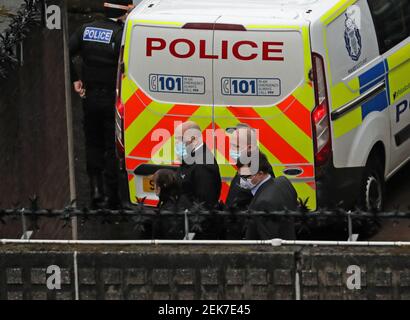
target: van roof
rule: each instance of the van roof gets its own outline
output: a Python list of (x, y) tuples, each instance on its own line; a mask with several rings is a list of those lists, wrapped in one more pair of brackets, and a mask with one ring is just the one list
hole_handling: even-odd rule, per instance
[[(339, 0), (145, 0), (130, 15), (129, 19), (149, 19), (150, 17), (171, 19), (170, 15), (175, 16), (187, 16), (191, 15), (200, 16), (205, 16), (216, 15), (220, 16), (266, 18), (282, 20), (295, 23), (299, 20), (308, 21), (312, 21), (317, 19), (341, 1)], [(305, 13), (310, 10), (309, 14)]]

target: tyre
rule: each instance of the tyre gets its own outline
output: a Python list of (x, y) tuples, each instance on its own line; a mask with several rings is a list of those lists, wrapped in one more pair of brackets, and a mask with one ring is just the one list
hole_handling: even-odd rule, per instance
[[(385, 200), (386, 195), (385, 190), (384, 169), (380, 160), (376, 156), (372, 156), (367, 162), (363, 176), (361, 185), (359, 203), (361, 210), (374, 213), (380, 212), (384, 210)], [(360, 221), (360, 224), (356, 230), (359, 232), (361, 241), (367, 239), (376, 234), (380, 230), (380, 226), (374, 219), (365, 219)]]
[(379, 212), (384, 210), (385, 198), (385, 192), (384, 169), (380, 161), (374, 156), (369, 159), (365, 169), (362, 181), (360, 195), (360, 205), (361, 209), (370, 212)]

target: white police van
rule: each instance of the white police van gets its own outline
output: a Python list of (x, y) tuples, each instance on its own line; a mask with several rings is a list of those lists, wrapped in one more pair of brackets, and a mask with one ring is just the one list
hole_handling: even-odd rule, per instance
[[(148, 176), (163, 166), (175, 166), (175, 156), (164, 156), (173, 143), (173, 122), (191, 120), (196, 121), (204, 131), (235, 126), (240, 121), (258, 129), (260, 149), (267, 154), (276, 175), (285, 175), (292, 181), (300, 198), (305, 199), (310, 209), (340, 204), (350, 207), (360, 204), (369, 209), (383, 209), (385, 181), (394, 175), (410, 158), (410, 2), (406, 0), (224, 0), (189, 1), (184, 0), (144, 0), (127, 18), (119, 78), (117, 109), (117, 145), (128, 176), (128, 186), (131, 203), (144, 196), (148, 205), (155, 205), (156, 201)], [(229, 153), (213, 145), (213, 150), (218, 160), (224, 183), (222, 199), (236, 170), (229, 161)], [(160, 140), (155, 135), (158, 129), (168, 129), (171, 135)]]

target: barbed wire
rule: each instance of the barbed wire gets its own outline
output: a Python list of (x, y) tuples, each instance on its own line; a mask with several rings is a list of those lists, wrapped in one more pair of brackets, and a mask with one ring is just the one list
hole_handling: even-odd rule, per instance
[(11, 17), (11, 21), (8, 28), (0, 35), (0, 78), (6, 79), (10, 69), (18, 63), (17, 51), (16, 48), (27, 36), (33, 26), (39, 24), (41, 13), (41, 0), (24, 0), (24, 2), (16, 14)]

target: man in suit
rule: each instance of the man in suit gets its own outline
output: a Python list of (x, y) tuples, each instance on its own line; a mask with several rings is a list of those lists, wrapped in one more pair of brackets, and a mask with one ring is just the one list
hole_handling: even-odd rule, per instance
[[(257, 143), (257, 130), (244, 123), (239, 123), (236, 127), (230, 128), (226, 130), (230, 136), (230, 158), (234, 161), (236, 166), (238, 169), (242, 166), (250, 163), (252, 157), (258, 157), (259, 151)], [(240, 187), (240, 176), (238, 171), (231, 183), (225, 205), (228, 210), (234, 209), (241, 210), (247, 210), (250, 203), (253, 197), (251, 191)], [(274, 174), (272, 168), (269, 163), (269, 174), (274, 178)]]
[(177, 173), (181, 182), (183, 194), (187, 195), (191, 202), (203, 203), (206, 209), (213, 209), (218, 205), (221, 189), (221, 178), (218, 164), (213, 154), (203, 142), (201, 129), (195, 122), (189, 121), (178, 126), (175, 131), (175, 141), (176, 139), (175, 151), (178, 157), (181, 161), (181, 165), (178, 169)]
[[(249, 210), (254, 211), (262, 211), (269, 212), (286, 210), (296, 210), (298, 206), (297, 195), (296, 191), (288, 179), (283, 176), (276, 178), (272, 177), (269, 172), (270, 165), (265, 155), (259, 152), (258, 161), (258, 170), (252, 170), (252, 166), (242, 166), (239, 170), (241, 187), (247, 190), (250, 190), (253, 196), (252, 200), (249, 206)], [(292, 240), (296, 238), (295, 233), (294, 223), (292, 219), (287, 217), (274, 217), (270, 218), (260, 217), (255, 217), (250, 220), (246, 228), (246, 233), (245, 238), (250, 240), (261, 239), (263, 240), (277, 238)]]

